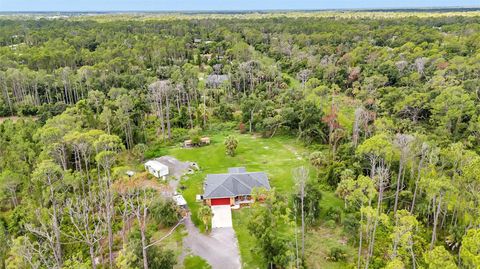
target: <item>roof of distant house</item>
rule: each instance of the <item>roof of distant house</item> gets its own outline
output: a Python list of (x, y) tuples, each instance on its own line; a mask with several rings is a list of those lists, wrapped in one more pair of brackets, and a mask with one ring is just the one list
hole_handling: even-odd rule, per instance
[(168, 170), (168, 166), (167, 166), (163, 164), (158, 161), (154, 160), (150, 160), (145, 163), (145, 166), (148, 166), (157, 171), (166, 170), (164, 169)]
[(262, 187), (268, 190), (271, 189), (267, 175), (263, 172), (246, 172), (245, 168), (241, 167), (236, 167), (234, 168), (229, 168), (229, 172), (225, 174), (208, 174), (204, 186), (205, 191), (204, 198), (222, 198), (246, 195), (250, 195), (254, 187)]

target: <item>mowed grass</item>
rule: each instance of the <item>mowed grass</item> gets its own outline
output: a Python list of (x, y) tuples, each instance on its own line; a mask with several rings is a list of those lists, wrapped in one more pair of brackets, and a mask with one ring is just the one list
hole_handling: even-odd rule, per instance
[(224, 140), (226, 135), (218, 134), (211, 137), (211, 145), (197, 148), (187, 149), (179, 147), (172, 147), (165, 153), (184, 161), (193, 161), (199, 164), (201, 170), (194, 174), (186, 176), (181, 183), (185, 188), (182, 192), (187, 202), (192, 213), (192, 219), (196, 225), (202, 228), (203, 224), (199, 220), (197, 216), (198, 208), (202, 205), (195, 201), (195, 194), (203, 194), (203, 182), (207, 174), (216, 173), (227, 173), (228, 167), (246, 167), (247, 171), (262, 171), (267, 173), (269, 177), (271, 186), (282, 192), (291, 192), (294, 186), (294, 182), (292, 176), (292, 169), (302, 165), (308, 165), (305, 156), (305, 152), (297, 142), (293, 139), (284, 137), (262, 138), (250, 135), (236, 135), (239, 141), (237, 150), (235, 156), (231, 157), (225, 154)]
[[(201, 169), (194, 174), (185, 176), (181, 183), (184, 188), (181, 192), (185, 198), (192, 213), (192, 220), (201, 230), (205, 231), (205, 226), (199, 219), (197, 213), (202, 203), (196, 202), (196, 194), (203, 194), (203, 182), (207, 174), (214, 173), (226, 173), (229, 167), (236, 167), (241, 166), (246, 167), (247, 171), (262, 171), (268, 174), (271, 186), (281, 193), (292, 194), (295, 190), (295, 183), (291, 173), (293, 169), (300, 166), (309, 166), (308, 159), (309, 152), (303, 147), (301, 143), (292, 138), (284, 137), (263, 138), (246, 134), (235, 134), (239, 141), (236, 155), (232, 157), (225, 155), (224, 140), (228, 133), (219, 133), (211, 136), (211, 145), (197, 148), (187, 149), (178, 146), (169, 148), (163, 152), (180, 160), (197, 162)], [(238, 239), (243, 268), (264, 268), (265, 265), (258, 251), (254, 249), (256, 244), (255, 238), (251, 236), (248, 230), (248, 223), (250, 219), (250, 208), (244, 208), (232, 211), (233, 225)], [(328, 262), (325, 258), (331, 246), (342, 241), (342, 236), (338, 233), (341, 229), (322, 228), (325, 233), (317, 233), (318, 229), (313, 229), (310, 236), (316, 240), (309, 240), (307, 251), (313, 251), (317, 257), (309, 262), (314, 268), (325, 268), (317, 266), (329, 266), (327, 268), (342, 268), (343, 263)], [(325, 192), (321, 201), (322, 207), (334, 206), (342, 208), (344, 203), (332, 193)], [(325, 241), (320, 237), (326, 235), (330, 241)], [(315, 174), (312, 168), (310, 175), (314, 178)]]
[(265, 264), (263, 264), (262, 258), (259, 252), (255, 250), (256, 242), (254, 237), (249, 233), (248, 229), (248, 225), (250, 218), (251, 208), (243, 208), (240, 210), (234, 210), (232, 213), (232, 218), (233, 224), (240, 247), (240, 252), (242, 259), (242, 268), (250, 268), (254, 269), (261, 268), (265, 268)]

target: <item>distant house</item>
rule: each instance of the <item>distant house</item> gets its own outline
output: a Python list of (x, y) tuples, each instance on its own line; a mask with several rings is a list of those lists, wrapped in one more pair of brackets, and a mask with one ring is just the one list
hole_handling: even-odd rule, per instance
[(208, 174), (205, 181), (203, 198), (205, 203), (209, 205), (236, 205), (247, 204), (253, 202), (251, 195), (253, 188), (264, 188), (270, 191), (270, 184), (267, 175), (263, 172), (247, 172), (244, 167), (237, 167), (233, 168), (229, 168), (227, 174)]
[(158, 161), (154, 160), (148, 160), (144, 165), (146, 170), (151, 174), (158, 178), (162, 178), (165, 179), (165, 178), (169, 173), (169, 167), (163, 164)]

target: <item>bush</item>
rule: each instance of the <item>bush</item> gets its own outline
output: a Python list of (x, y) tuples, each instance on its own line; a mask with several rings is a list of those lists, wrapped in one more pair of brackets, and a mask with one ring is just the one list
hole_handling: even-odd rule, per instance
[(198, 256), (189, 256), (185, 258), (184, 263), (184, 268), (187, 269), (210, 269), (211, 267), (205, 260)]
[(327, 218), (327, 219), (335, 221), (337, 223), (341, 221), (341, 211), (339, 208), (333, 207), (328, 207), (326, 210), (325, 214)]
[(342, 221), (343, 226), (343, 230), (345, 234), (352, 235), (354, 235), (350, 237), (357, 237), (357, 231), (359, 227), (359, 220), (354, 213), (350, 214), (346, 214)]
[(163, 227), (169, 227), (174, 225), (178, 222), (180, 218), (180, 214), (175, 203), (172, 199), (160, 199), (154, 203), (151, 208), (151, 213), (156, 222), (160, 223)]
[(218, 118), (223, 121), (230, 121), (234, 119), (233, 114), (234, 110), (232, 106), (230, 104), (223, 102), (214, 110), (214, 115)]
[(346, 251), (343, 247), (337, 246), (331, 248), (328, 256), (327, 257), (328, 260), (335, 261), (345, 261), (347, 257)]
[(335, 221), (333, 220), (327, 220), (324, 224), (324, 226), (330, 229), (333, 229), (337, 227), (337, 225)]
[(177, 262), (175, 253), (172, 250), (168, 249), (163, 249), (157, 246), (153, 246), (148, 249), (148, 254), (147, 252), (149, 265), (150, 268), (161, 269), (172, 269)]
[(192, 142), (193, 145), (199, 145), (201, 140), (201, 134), (200, 136), (201, 131), (201, 128), (197, 127), (194, 128), (188, 131), (188, 133), (189, 137)]

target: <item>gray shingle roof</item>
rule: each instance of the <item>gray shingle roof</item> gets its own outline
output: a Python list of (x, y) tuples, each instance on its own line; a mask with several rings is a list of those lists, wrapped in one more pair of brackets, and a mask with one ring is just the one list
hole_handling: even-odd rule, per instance
[(267, 175), (262, 172), (246, 172), (245, 169), (236, 168), (234, 169), (229, 169), (229, 173), (225, 174), (208, 174), (204, 186), (205, 193), (204, 194), (204, 198), (219, 198), (232, 197), (246, 195), (250, 195), (253, 188), (256, 187), (263, 187), (268, 190), (270, 189), (269, 181)]

